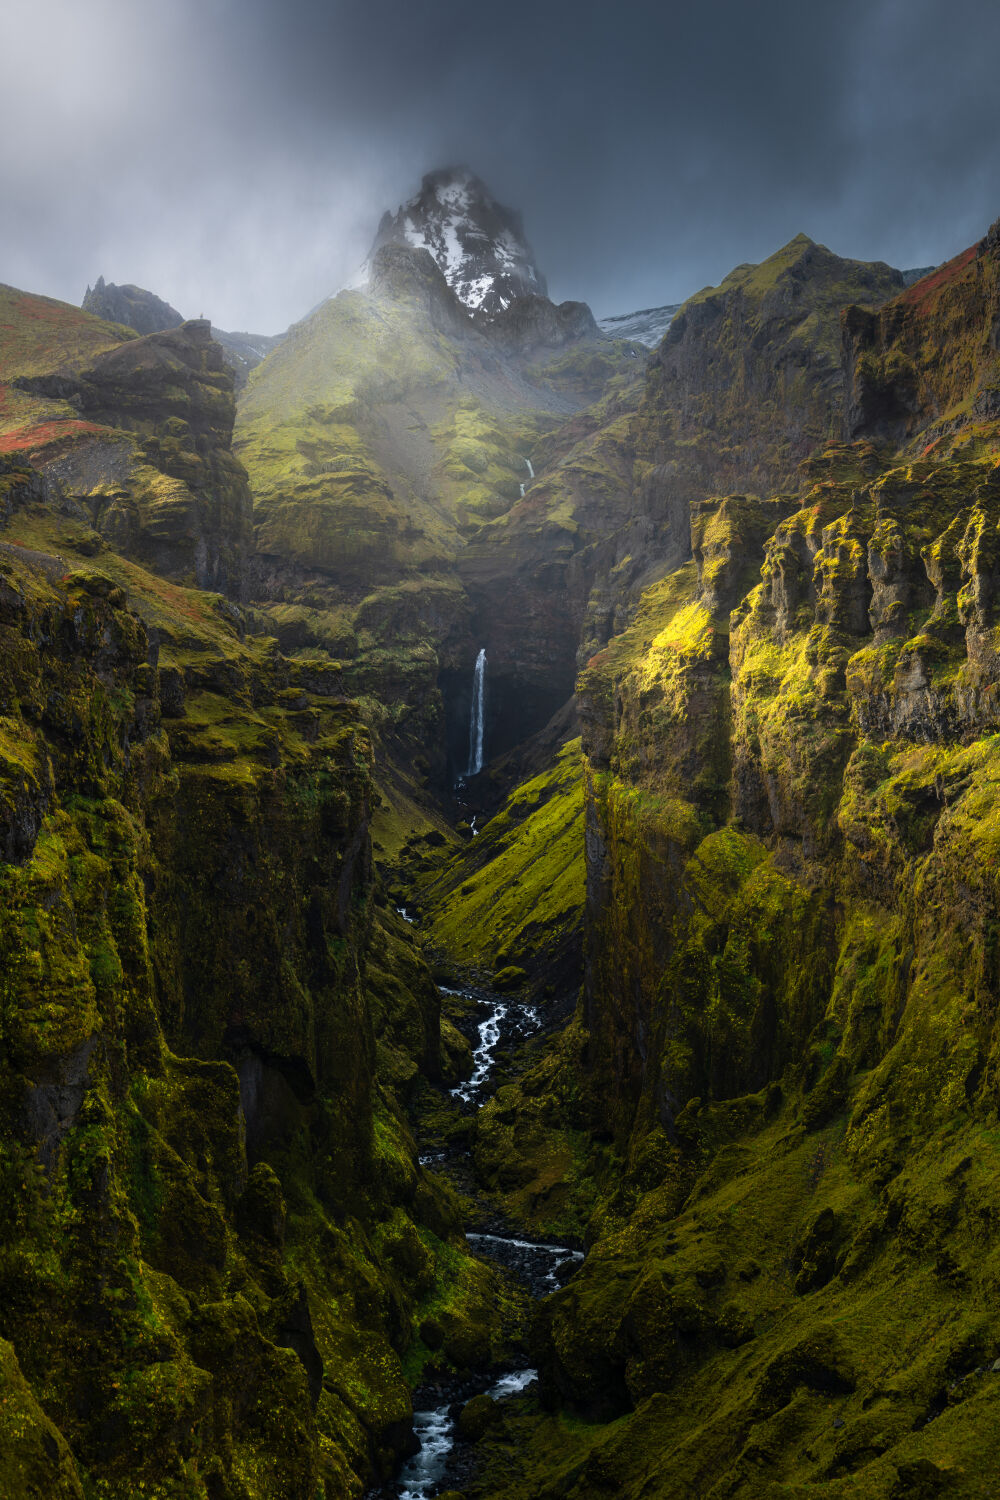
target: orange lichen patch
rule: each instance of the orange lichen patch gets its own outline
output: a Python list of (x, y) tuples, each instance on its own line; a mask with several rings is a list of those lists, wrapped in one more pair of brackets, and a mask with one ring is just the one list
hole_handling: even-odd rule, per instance
[(33, 454), (45, 449), (49, 457), (54, 445), (74, 442), (83, 437), (108, 434), (108, 430), (95, 424), (77, 419), (58, 419), (45, 422), (24, 424), (10, 432), (0, 434), (0, 453), (24, 452)]
[(175, 613), (189, 620), (203, 622), (210, 618), (210, 612), (199, 599), (197, 591), (184, 588), (162, 582), (158, 587), (154, 584), (152, 591)]
[(960, 274), (975, 258), (978, 246), (972, 246), (903, 292), (896, 301), (922, 309), (926, 309), (937, 292), (957, 279)]

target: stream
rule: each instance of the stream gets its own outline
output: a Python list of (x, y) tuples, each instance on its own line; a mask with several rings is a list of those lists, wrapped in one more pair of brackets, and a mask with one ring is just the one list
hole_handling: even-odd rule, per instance
[[(521, 1393), (538, 1377), (534, 1368), (504, 1373), (490, 1383), (447, 1381), (415, 1393), (413, 1426), (420, 1450), (404, 1463), (395, 1478), (370, 1494), (389, 1500), (430, 1500), (448, 1486), (449, 1469), (455, 1459), (458, 1414), (470, 1396), (484, 1390), (497, 1402)], [(515, 997), (473, 987), (454, 989), (439, 986), (443, 994), (471, 999), (477, 1003), (476, 1040), (473, 1046), (473, 1072), (469, 1078), (449, 1092), (466, 1107), (478, 1108), (494, 1091), (493, 1077), (499, 1054), (539, 1030), (541, 1022), (536, 1008)], [(584, 1258), (582, 1252), (558, 1244), (538, 1242), (499, 1233), (469, 1231), (465, 1238), (474, 1255), (500, 1263), (537, 1298), (557, 1290)], [(420, 1153), (420, 1165), (431, 1168), (448, 1160), (450, 1152), (438, 1149)], [(413, 918), (401, 908), (399, 913), (411, 922)]]

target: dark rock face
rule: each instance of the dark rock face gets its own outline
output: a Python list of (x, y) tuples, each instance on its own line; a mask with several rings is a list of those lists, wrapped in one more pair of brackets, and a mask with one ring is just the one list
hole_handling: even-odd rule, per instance
[(546, 286), (524, 234), (520, 215), (496, 202), (483, 182), (465, 166), (438, 170), (423, 177), (420, 192), (393, 215), (387, 212), (380, 223), (371, 254), (387, 243), (400, 242), (429, 251), (456, 295), (467, 308), (492, 317), (508, 308), (515, 298), (532, 295), (546, 296)]
[(924, 447), (944, 456), (953, 435), (960, 435), (968, 425), (968, 406), (975, 421), (993, 423), (1000, 408), (1000, 236), (995, 224), (982, 241), (911, 285), (902, 294), (878, 310), (847, 307), (842, 318), (847, 435), (901, 444), (922, 434)]
[(132, 284), (107, 284), (101, 275), (93, 287), (88, 286), (82, 304), (83, 309), (107, 321), (123, 324), (143, 334), (149, 334), (177, 327), (184, 321), (182, 314), (151, 292)]
[(170, 576), (240, 597), (250, 540), (251, 497), (246, 475), (231, 449), (235, 410), (233, 379), (206, 321), (198, 320), (121, 344), (82, 369), (21, 380), (22, 389), (67, 401), (92, 424), (130, 434), (138, 448), (98, 439), (54, 461), (52, 475), (68, 493), (86, 493), (98, 476), (105, 479), (106, 492), (91, 512), (95, 529), (120, 551)]
[[(739, 487), (763, 494), (794, 482), (796, 465), (842, 423), (844, 378), (841, 367), (839, 315), (847, 287), (857, 288), (857, 298), (878, 301), (901, 289), (902, 276), (887, 266), (843, 260), (802, 235), (761, 265), (740, 267), (717, 288), (700, 293), (685, 304), (633, 385), (598, 409), (570, 420), (534, 450), (538, 475), (519, 504), (472, 536), (459, 564), (490, 658), (496, 689), (508, 678), (512, 695), (529, 713), (518, 725), (525, 734), (539, 728), (564, 700), (577, 670), (631, 620), (642, 588), (691, 556), (691, 506)], [(508, 326), (525, 338), (537, 299), (516, 301), (493, 321), (498, 335)], [(564, 310), (552, 308), (541, 322), (552, 325)]]
[(516, 297), (493, 316), (487, 326), (497, 343), (523, 354), (529, 354), (540, 348), (555, 350), (581, 339), (596, 338), (600, 332), (589, 307), (585, 303), (568, 301), (556, 306), (541, 294), (525, 293)]
[(369, 289), (374, 297), (391, 301), (414, 300), (428, 313), (434, 328), (459, 338), (470, 338), (468, 319), (457, 296), (435, 258), (426, 248), (413, 247), (394, 240), (389, 240), (373, 249), (369, 264)]
[[(82, 309), (105, 320), (133, 328), (142, 335), (178, 328), (185, 320), (181, 313), (151, 292), (131, 284), (119, 285), (106, 283), (100, 276), (93, 288), (88, 286), (82, 305)], [(264, 335), (242, 332), (230, 332), (212, 327), (212, 336), (222, 347), (225, 361), (232, 371), (236, 390), (241, 389), (250, 373), (282, 339), (284, 335)]]
[(651, 360), (644, 411), (650, 418), (652, 443), (671, 447), (694, 481), (715, 494), (744, 490), (766, 494), (792, 481), (797, 463), (821, 442), (841, 435), (844, 378), (841, 365), (840, 311), (848, 298), (862, 305), (878, 305), (903, 289), (902, 274), (884, 264), (843, 259), (801, 234), (760, 266), (739, 267), (718, 286), (699, 293), (683, 306)]

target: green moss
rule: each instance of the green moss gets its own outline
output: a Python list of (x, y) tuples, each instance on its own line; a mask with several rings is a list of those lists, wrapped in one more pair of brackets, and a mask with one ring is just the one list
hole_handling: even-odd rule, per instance
[(559, 952), (579, 934), (584, 896), (583, 797), (579, 740), (564, 745), (551, 768), (517, 787), (499, 813), (420, 890), (420, 899), (429, 916), (428, 934), (432, 943), (458, 962), (525, 968), (533, 979), (543, 973)]

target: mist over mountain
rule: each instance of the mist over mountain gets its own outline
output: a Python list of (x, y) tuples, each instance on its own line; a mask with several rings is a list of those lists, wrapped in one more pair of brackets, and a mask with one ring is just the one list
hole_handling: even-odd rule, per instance
[(387, 211), (380, 223), (371, 254), (384, 244), (399, 241), (430, 252), (458, 299), (472, 310), (491, 316), (508, 308), (515, 297), (535, 294), (546, 296), (546, 284), (524, 235), (520, 215), (496, 203), (485, 184), (466, 167), (446, 168), (425, 175), (419, 192), (392, 215)]
[(0, 45), (11, 60), (44, 59), (44, 67), (11, 65), (9, 107), (20, 124), (0, 167), (8, 234), (0, 277), (49, 295), (78, 302), (88, 278), (137, 283), (185, 312), (211, 311), (218, 326), (277, 333), (358, 273), (382, 213), (407, 199), (425, 172), (451, 162), (469, 162), (498, 199), (521, 210), (554, 300), (584, 300), (601, 316), (678, 302), (743, 261), (758, 262), (801, 229), (840, 252), (902, 266), (938, 264), (970, 242), (992, 215), (996, 168), (989, 63), (1000, 19), (988, 0), (958, 0), (954, 26), (940, 26), (937, 6), (888, 0), (806, 10), (788, 0), (771, 0), (752, 11), (724, 0), (699, 11), (635, 3), (613, 19), (596, 4), (513, 5), (503, 22), (444, 0), (411, 9), (386, 0), (374, 4), (219, 0), (209, 8), (184, 0), (146, 16), (119, 0), (99, 0), (88, 14), (62, 0), (11, 0), (0, 17)]

